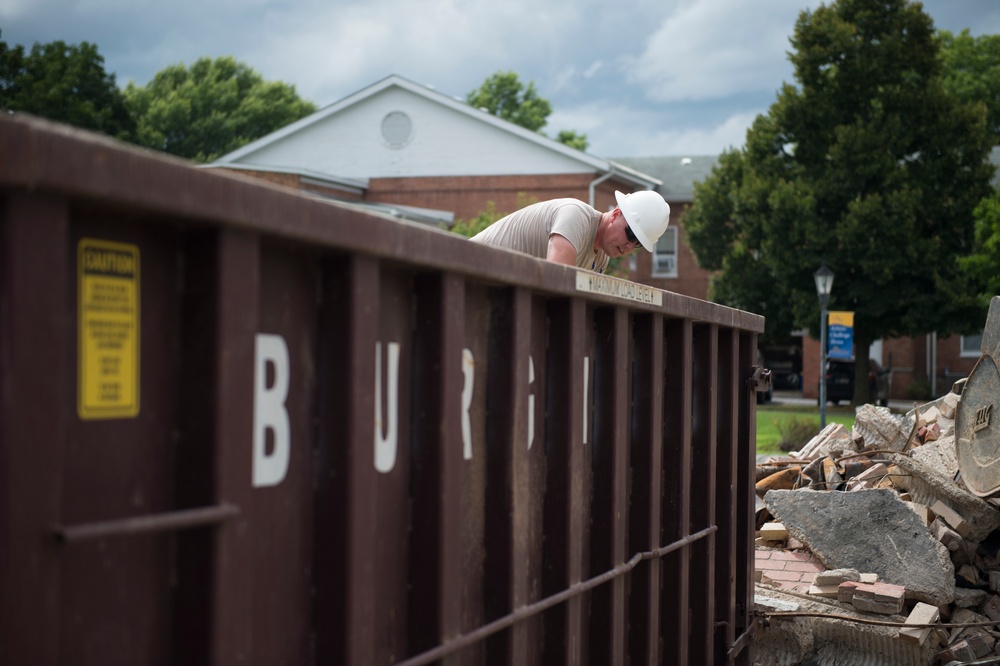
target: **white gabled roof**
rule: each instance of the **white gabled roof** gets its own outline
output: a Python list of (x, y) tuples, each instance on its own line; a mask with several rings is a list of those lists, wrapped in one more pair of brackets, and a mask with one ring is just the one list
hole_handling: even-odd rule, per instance
[[(211, 166), (234, 166), (272, 170), (296, 169), (336, 179), (361, 180), (374, 177), (412, 176), (532, 174), (585, 172), (611, 174), (640, 188), (654, 188), (661, 184), (659, 179), (624, 165), (593, 156), (470, 106), (465, 103), (396, 75), (392, 75), (312, 114), (217, 159)], [(396, 108), (405, 108), (407, 113), (414, 116), (413, 140), (401, 151), (399, 146), (388, 147), (377, 131), (384, 115)]]

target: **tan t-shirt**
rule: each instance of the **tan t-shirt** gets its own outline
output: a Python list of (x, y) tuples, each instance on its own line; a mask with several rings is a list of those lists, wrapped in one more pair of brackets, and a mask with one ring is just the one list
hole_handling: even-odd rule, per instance
[(601, 216), (600, 212), (580, 200), (569, 198), (560, 198), (533, 204), (500, 219), (470, 239), (485, 244), (515, 250), (543, 259), (547, 254), (549, 236), (554, 233), (561, 235), (569, 241), (577, 251), (576, 266), (603, 273), (610, 258), (602, 251), (594, 251), (593, 246)]

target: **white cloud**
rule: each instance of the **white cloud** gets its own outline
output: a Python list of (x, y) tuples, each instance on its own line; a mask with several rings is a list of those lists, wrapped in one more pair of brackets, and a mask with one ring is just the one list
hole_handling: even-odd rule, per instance
[(381, 0), (349, 5), (314, 4), (313, 12), (282, 17), (272, 23), (273, 27), (243, 60), (266, 64), (272, 78), (295, 82), (300, 93), (324, 105), (391, 74), (400, 74), (421, 83), (433, 83), (446, 94), (463, 95), (474, 86), (453, 90), (446, 83), (462, 78), (461, 72), (475, 72), (475, 86), (498, 69), (518, 70), (516, 58), (524, 57), (522, 44), (540, 41), (546, 28), (542, 20), (523, 21), (522, 9), (527, 0), (505, 3), (481, 1), (437, 0), (416, 5), (408, 0)]
[(584, 73), (583, 76), (588, 79), (593, 78), (602, 68), (604, 63), (600, 60), (596, 60)]
[(788, 39), (794, 30), (794, 24), (802, 9), (819, 4), (817, 0), (761, 0), (753, 2), (742, 0), (700, 0), (670, 15), (648, 39), (643, 52), (630, 63), (632, 81), (645, 87), (645, 94), (651, 99), (662, 101), (715, 99), (746, 91), (777, 90), (782, 80), (790, 79), (791, 69), (786, 54), (791, 48)]
[(589, 105), (566, 111), (554, 111), (545, 130), (552, 136), (562, 129), (572, 129), (587, 135), (590, 145), (588, 152), (594, 155), (605, 157), (678, 155), (717, 155), (729, 148), (741, 148), (744, 144), (746, 132), (761, 110), (746, 110), (733, 113), (718, 124), (705, 124), (695, 127), (665, 126), (661, 115), (647, 110), (634, 110), (630, 108)]
[[(122, 85), (130, 79), (142, 86), (166, 66), (230, 54), (268, 79), (291, 83), (301, 95), (323, 107), (395, 73), (459, 99), (497, 70), (514, 70), (524, 82), (532, 81), (555, 110), (544, 130), (552, 135), (566, 128), (587, 134), (594, 154), (609, 156), (670, 154), (716, 154), (727, 147), (742, 145), (746, 129), (756, 114), (746, 109), (766, 106), (784, 81), (791, 81), (788, 40), (800, 11), (817, 6), (821, 0), (638, 0), (617, 4), (592, 0), (323, 0), (0, 0), (2, 39), (20, 45), (57, 40), (97, 43), (108, 69)], [(937, 27), (958, 31), (969, 25), (977, 35), (991, 24), (998, 31), (996, 0), (925, 0)]]

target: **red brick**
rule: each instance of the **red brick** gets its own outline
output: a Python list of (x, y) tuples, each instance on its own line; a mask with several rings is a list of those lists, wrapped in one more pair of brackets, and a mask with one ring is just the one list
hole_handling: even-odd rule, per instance
[(778, 571), (787, 570), (789, 562), (779, 561), (772, 561), (774, 560), (762, 563), (759, 568), (761, 568), (770, 571)]
[(873, 584), (860, 584), (855, 588), (852, 603), (855, 607), (863, 611), (887, 614), (899, 613), (903, 610), (905, 595), (905, 587), (886, 583), (877, 583)]
[(806, 572), (814, 574), (825, 569), (826, 568), (817, 563), (809, 562), (788, 562), (785, 567), (786, 570)]
[(801, 582), (801, 572), (774, 571), (768, 571), (767, 575), (774, 580)]
[(838, 586), (838, 601), (851, 603), (855, 590), (860, 583), (852, 581), (845, 581)]
[(772, 551), (772, 559), (777, 560), (783, 560), (787, 561), (791, 560), (800, 561), (812, 561), (812, 554), (795, 551)]
[(761, 560), (765, 560), (770, 559), (774, 551), (766, 550), (755, 550), (755, 559)]

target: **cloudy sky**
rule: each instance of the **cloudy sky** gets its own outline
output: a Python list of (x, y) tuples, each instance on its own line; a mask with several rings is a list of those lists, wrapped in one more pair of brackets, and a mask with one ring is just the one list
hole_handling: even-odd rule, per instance
[[(729, 147), (741, 147), (752, 118), (768, 109), (783, 81), (792, 82), (788, 40), (800, 11), (818, 6), (819, 0), (405, 0), (0, 0), (0, 40), (29, 47), (36, 42), (94, 42), (121, 86), (130, 80), (143, 86), (164, 66), (231, 54), (269, 79), (294, 84), (299, 94), (323, 108), (393, 73), (433, 87), (439, 92), (462, 99), (494, 71), (513, 70), (551, 102), (554, 110), (544, 131), (552, 137), (564, 128), (588, 134), (591, 153), (603, 157), (716, 154)], [(957, 32), (967, 28), (975, 35), (1000, 33), (1000, 3), (996, 0), (925, 0), (924, 6), (938, 28)]]

